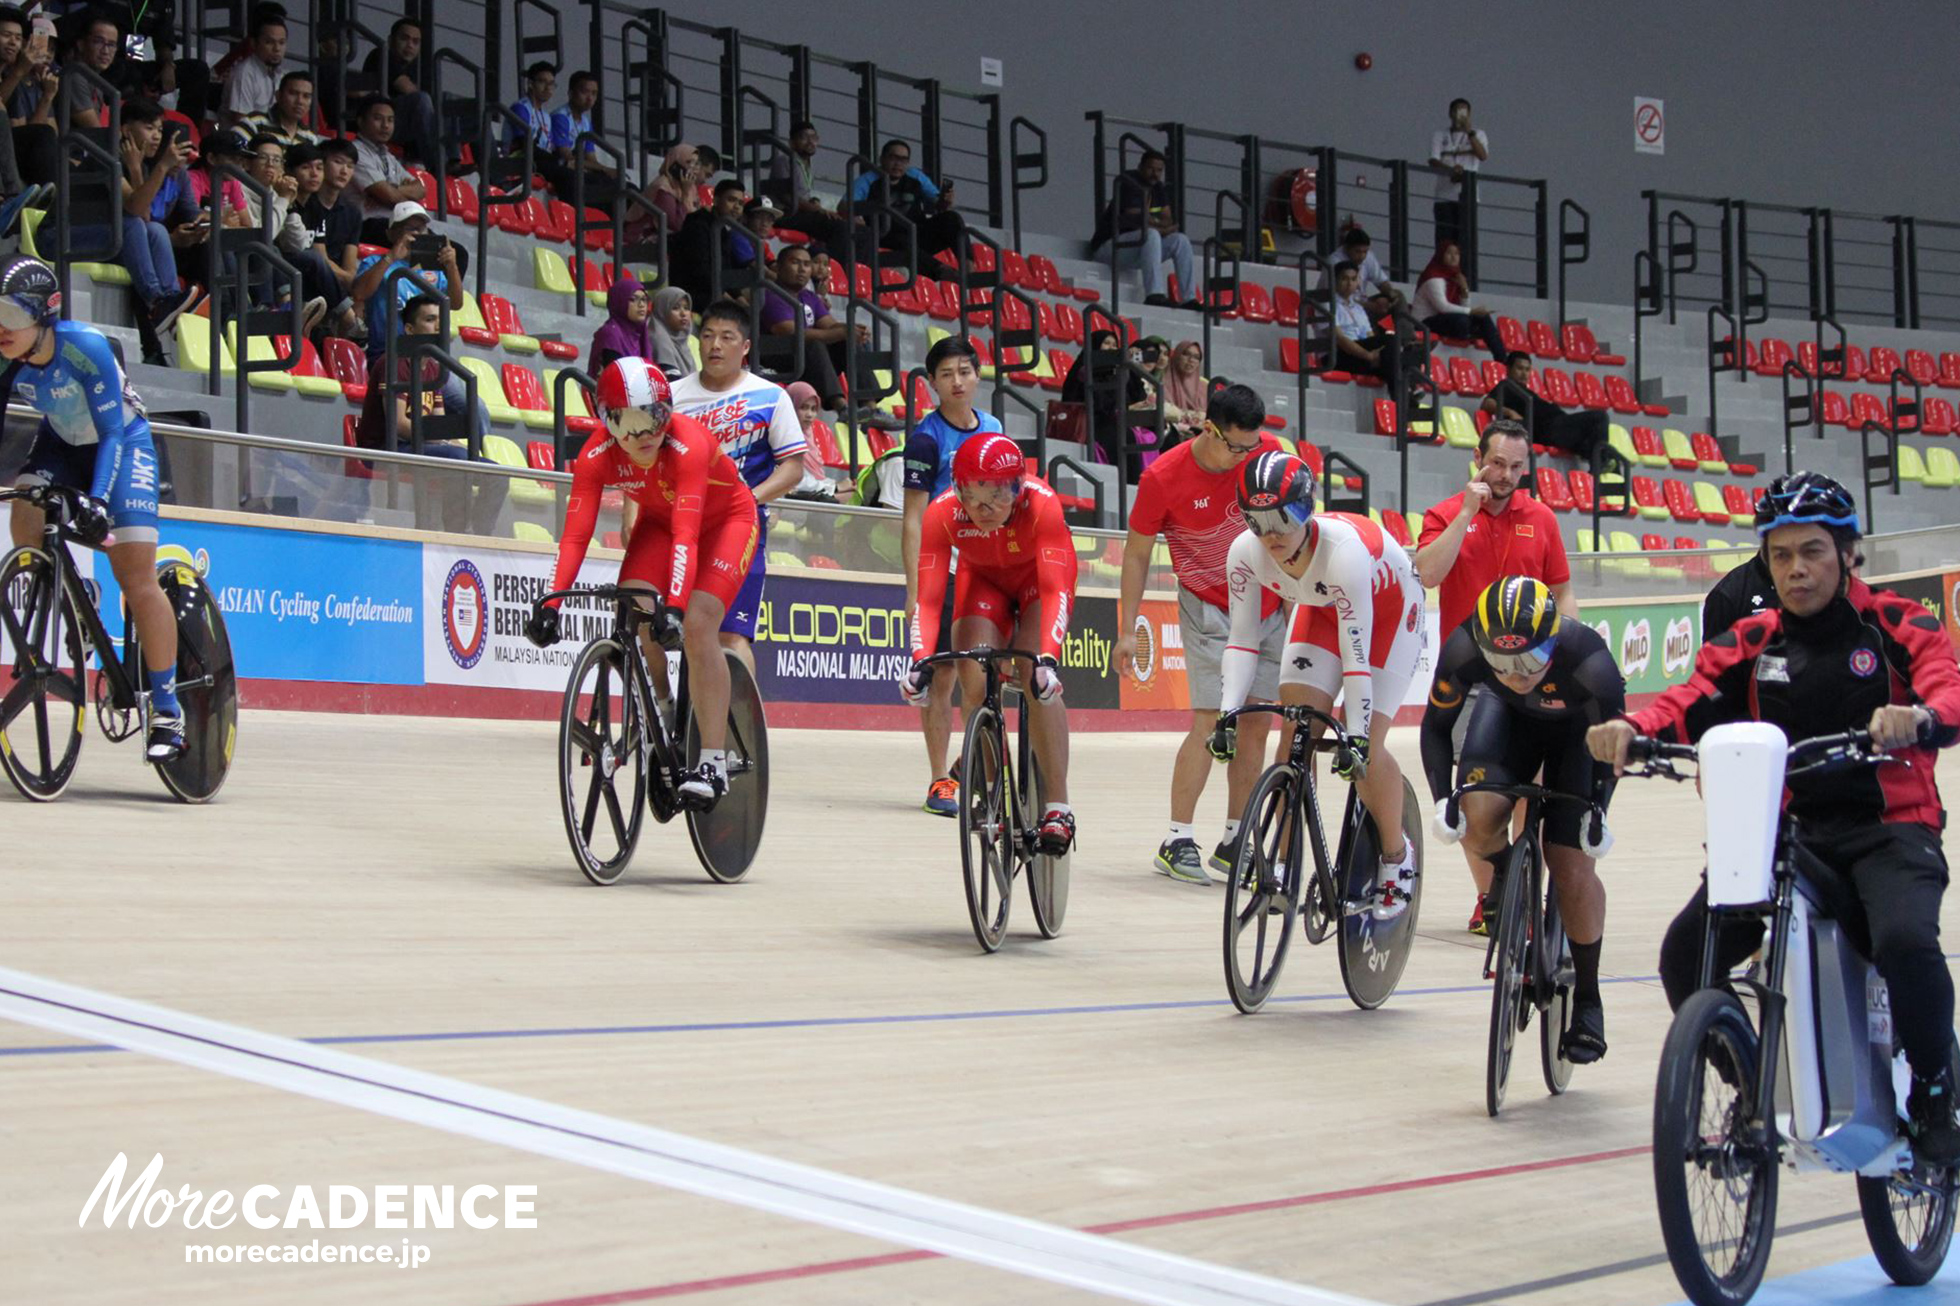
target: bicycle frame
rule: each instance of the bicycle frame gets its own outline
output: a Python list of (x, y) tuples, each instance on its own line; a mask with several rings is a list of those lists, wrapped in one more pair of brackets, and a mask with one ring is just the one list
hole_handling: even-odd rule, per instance
[[(72, 538), (67, 529), (68, 495), (54, 486), (0, 491), (0, 502), (19, 500), (30, 503), (44, 511), (43, 550), (51, 560), (57, 586), (70, 597), (83, 625), (82, 636), (87, 647), (95, 651), (100, 674), (108, 689), (107, 704), (121, 711), (137, 710), (148, 701), (143, 678), (136, 669), (140, 659), (140, 643), (133, 621), (125, 618), (120, 656), (111, 656), (117, 645), (108, 632), (98, 609), (99, 587), (81, 578), (68, 548)], [(27, 633), (37, 646), (47, 633), (44, 625)], [(42, 620), (52, 619), (55, 606), (45, 609)]]
[[(575, 597), (613, 603), (615, 610), (611, 637), (622, 646), (630, 676), (643, 701), (653, 707), (652, 718), (642, 738), (642, 752), (664, 789), (671, 791), (682, 765), (680, 745), (658, 708), (659, 702), (640, 640), (639, 627), (652, 624), (667, 610), (658, 592), (618, 586), (569, 588), (545, 595), (539, 602)], [(663, 673), (663, 681), (672, 691), (675, 731), (684, 732), (690, 706), (687, 693), (686, 663), (684, 658), (677, 685)]]
[[(1220, 725), (1232, 724), (1245, 715), (1266, 714), (1277, 716), (1293, 728), (1284, 764), (1300, 776), (1300, 802), (1315, 858), (1316, 878), (1321, 881), (1330, 906), (1338, 900), (1342, 913), (1370, 909), (1372, 903), (1354, 903), (1339, 897), (1333, 877), (1333, 860), (1328, 853), (1324, 826), (1317, 798), (1317, 778), (1310, 759), (1314, 752), (1328, 752), (1340, 757), (1343, 753), (1367, 758), (1367, 741), (1347, 734), (1342, 723), (1330, 715), (1305, 704), (1290, 705), (1259, 703), (1249, 704), (1221, 715)], [(1359, 794), (1350, 787), (1343, 825), (1344, 845), (1341, 851), (1345, 857), (1345, 835), (1353, 821)], [(1317, 734), (1316, 728), (1331, 732), (1332, 739)]]
[[(1032, 667), (1036, 660), (1034, 654), (1018, 649), (998, 649), (984, 646), (969, 650), (940, 652), (921, 660), (919, 665), (931, 672), (940, 666), (962, 661), (972, 661), (979, 665), (984, 677), (985, 691), (981, 705), (992, 710), (1005, 733), (1004, 673), (1000, 663), (1024, 660)], [(1025, 692), (1021, 691), (1021, 700), (1016, 706), (1016, 745), (1011, 755), (1003, 737), (999, 753), (1003, 759), (1011, 758), (1008, 787), (1016, 831), (1026, 834), (1028, 827), (1021, 788), (1016, 779), (1031, 774), (1031, 731), (1026, 714), (1032, 709)]]
[[(1603, 811), (1589, 799), (1533, 784), (1480, 782), (1457, 787), (1450, 796), (1451, 804), (1459, 804), (1464, 794), (1489, 793), (1526, 802), (1523, 838), (1540, 842), (1545, 806), (1550, 803), (1563, 802), (1584, 806), (1595, 821), (1603, 821)], [(1530, 897), (1533, 911), (1541, 913), (1539, 919), (1550, 925), (1563, 925), (1555, 893), (1546, 903), (1542, 883), (1533, 883)], [(1532, 948), (1534, 964), (1530, 980), (1535, 990), (1548, 986), (1554, 974), (1544, 949)], [(1492, 928), (1486, 948), (1485, 972), (1489, 975), (1489, 960), (1497, 944), (1497, 930)], [(1543, 855), (1543, 845), (1539, 842), (1539, 855), (1534, 862), (1535, 866), (1544, 868), (1549, 879), (1549, 866)]]

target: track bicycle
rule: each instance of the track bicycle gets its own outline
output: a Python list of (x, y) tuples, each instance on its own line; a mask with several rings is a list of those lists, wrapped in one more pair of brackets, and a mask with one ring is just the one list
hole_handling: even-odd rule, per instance
[[(1225, 892), (1223, 946), (1226, 983), (1235, 1006), (1247, 1015), (1257, 1012), (1272, 994), (1298, 919), (1309, 944), (1318, 944), (1335, 932), (1343, 982), (1352, 1001), (1364, 1010), (1379, 1007), (1392, 994), (1404, 970), (1414, 938), (1422, 886), (1420, 808), (1405, 776), (1403, 828), (1416, 857), (1414, 886), (1406, 910), (1386, 921), (1375, 920), (1373, 909), (1378, 900), (1380, 839), (1356, 789), (1350, 785), (1335, 858), (1328, 856), (1311, 757), (1315, 752), (1331, 752), (1338, 770), (1367, 757), (1368, 740), (1347, 734), (1336, 719), (1307, 705), (1250, 704), (1220, 716), (1221, 729), (1255, 712), (1276, 715), (1294, 726), (1286, 757), (1265, 770), (1241, 814), (1239, 850)], [(1309, 836), (1313, 858), (1312, 873), (1302, 875)], [(1327, 736), (1313, 739), (1314, 727), (1326, 727)]]
[[(769, 785), (767, 722), (758, 689), (745, 664), (724, 649), (731, 681), (726, 752), (728, 791), (708, 809), (686, 802), (678, 788), (700, 756), (699, 734), (691, 708), (685, 658), (671, 694), (659, 692), (670, 684), (667, 654), (679, 649), (678, 625), (654, 591), (620, 586), (574, 587), (547, 595), (538, 601), (573, 599), (614, 607), (612, 629), (587, 641), (573, 660), (561, 711), (558, 754), (561, 808), (569, 841), (583, 874), (595, 885), (615, 884), (633, 855), (647, 809), (663, 824), (684, 811), (690, 838), (701, 866), (717, 882), (732, 883), (744, 878), (760, 845), (767, 812)], [(663, 655), (655, 682), (642, 649), (642, 626), (655, 633)]]
[(1459, 787), (1450, 795), (1450, 819), (1465, 794), (1484, 792), (1526, 802), (1523, 829), (1496, 869), (1497, 913), (1490, 932), (1483, 973), (1494, 984), (1487, 1053), (1485, 1099), (1488, 1115), (1496, 1117), (1504, 1101), (1516, 1036), (1527, 1028), (1534, 1013), (1540, 1014), (1540, 1066), (1548, 1092), (1557, 1097), (1568, 1087), (1574, 1066), (1563, 1054), (1563, 1039), (1570, 1026), (1575, 972), (1555, 889), (1549, 885), (1541, 839), (1545, 806), (1560, 802), (1584, 805), (1596, 829), (1604, 814), (1589, 799), (1533, 785), (1480, 782)]
[(978, 648), (934, 654), (918, 663), (930, 675), (940, 665), (965, 660), (980, 664), (986, 682), (982, 702), (967, 712), (962, 754), (959, 765), (960, 808), (958, 813), (964, 887), (972, 929), (984, 952), (995, 952), (1004, 940), (1015, 877), (1025, 875), (1037, 930), (1044, 939), (1059, 935), (1068, 904), (1069, 854), (1053, 855), (1042, 851), (1037, 830), (1047, 799), (1039, 766), (1033, 755), (1027, 692), (1017, 688), (1016, 742), (1011, 755), (1007, 745), (1003, 663), (1024, 659), (1032, 669), (1035, 655), (1016, 649)]
[[(1702, 946), (1700, 988), (1676, 1012), (1662, 1051), (1656, 1090), (1653, 1159), (1657, 1205), (1668, 1256), (1680, 1285), (1698, 1306), (1738, 1306), (1753, 1295), (1765, 1273), (1774, 1232), (1780, 1167), (1854, 1173), (1867, 1240), (1885, 1274), (1901, 1285), (1924, 1285), (1941, 1269), (1952, 1236), (1960, 1170), (1915, 1159), (1901, 1120), (1912, 1075), (1895, 1037), (1888, 988), (1853, 936), (1863, 915), (1849, 885), (1805, 847), (1800, 821), (1780, 809), (1786, 776), (1906, 762), (1879, 751), (1863, 729), (1791, 743), (1771, 724), (1752, 722), (1715, 727), (1695, 747), (1635, 738), (1628, 754), (1644, 774), (1684, 780), (1673, 761), (1696, 760), (1708, 817), (1707, 927)], [(1766, 920), (1766, 942), (1743, 976), (1716, 974), (1717, 938), (1723, 922)]]
[[(0, 767), (23, 797), (48, 802), (61, 795), (75, 774), (89, 711), (111, 743), (148, 734), (151, 700), (138, 635), (124, 601), (120, 651), (97, 610), (100, 586), (80, 575), (70, 547), (83, 547), (71, 529), (81, 491), (52, 484), (0, 489), (0, 501), (21, 500), (42, 510), (46, 521), (41, 547), (11, 548), (0, 571)], [(175, 614), (178, 640), (177, 693), (184, 720), (185, 748), (174, 760), (153, 764), (166, 789), (183, 803), (203, 803), (216, 794), (228, 776), (237, 736), (237, 675), (223, 615), (200, 570), (180, 549), (165, 548), (157, 563), (159, 583)]]

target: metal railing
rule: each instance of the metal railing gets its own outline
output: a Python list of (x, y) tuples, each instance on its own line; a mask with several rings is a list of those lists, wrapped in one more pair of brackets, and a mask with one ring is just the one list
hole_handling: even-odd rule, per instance
[(1548, 296), (1549, 211), (1547, 182), (1543, 180), (1512, 177), (1478, 171), (1465, 171), (1461, 187), (1460, 236), (1463, 270), (1472, 289), (1511, 288), (1540, 299)]
[[(120, 157), (121, 91), (80, 62), (64, 66), (57, 93), (56, 120), (58, 158), (54, 206), (50, 217), (54, 239), (56, 271), (64, 308), (69, 299), (71, 265), (78, 257), (72, 242), (78, 216), (84, 224), (98, 210), (102, 215), (106, 248), (86, 250), (84, 261), (107, 261), (119, 258), (123, 248), (122, 162)], [(101, 98), (108, 111), (108, 123), (94, 128), (77, 127), (73, 121), (78, 96), (90, 93)], [(80, 196), (76, 195), (78, 181), (82, 183)]]
[[(1557, 322), (1562, 336), (1567, 323), (1567, 278), (1568, 268), (1586, 263), (1591, 255), (1591, 227), (1589, 211), (1570, 198), (1561, 201), (1559, 207)], [(1568, 218), (1577, 219), (1576, 223), (1569, 223)]]
[[(535, 163), (534, 154), (535, 141), (527, 124), (510, 109), (501, 105), (492, 105), (485, 108), (478, 144), (479, 180), (477, 234), (475, 258), (476, 294), (479, 298), (487, 292), (489, 267), (488, 234), (492, 207), (497, 204), (522, 204), (530, 198)], [(505, 150), (495, 136), (499, 124), (513, 129), (515, 139), (522, 140), (521, 150)], [(446, 206), (446, 195), (438, 202)]]
[[(236, 420), (240, 430), (250, 430), (250, 373), (296, 368), (302, 349), (303, 308), (299, 273), (273, 246), (271, 190), (243, 171), (227, 164), (211, 165), (211, 189), (206, 201), (210, 233), (206, 242), (206, 284), (213, 290), (208, 321), (208, 393), (220, 396), (227, 340), (226, 322), (236, 322), (234, 352)], [(258, 198), (262, 223), (257, 229), (226, 228), (222, 221), (224, 181), (234, 180)], [(250, 306), (255, 264), (273, 276), (267, 287), (279, 286), (289, 298), (285, 309), (258, 309)], [(250, 341), (254, 335), (287, 335), (290, 352), (269, 359), (253, 360)], [(225, 276), (224, 258), (232, 255), (230, 277)]]

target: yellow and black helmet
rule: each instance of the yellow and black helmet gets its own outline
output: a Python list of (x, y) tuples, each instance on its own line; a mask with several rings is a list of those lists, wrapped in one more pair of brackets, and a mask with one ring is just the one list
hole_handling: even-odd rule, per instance
[(1540, 580), (1520, 576), (1501, 577), (1484, 590), (1477, 601), (1471, 621), (1473, 636), (1487, 663), (1500, 674), (1533, 675), (1543, 670), (1554, 654), (1561, 621), (1551, 590)]

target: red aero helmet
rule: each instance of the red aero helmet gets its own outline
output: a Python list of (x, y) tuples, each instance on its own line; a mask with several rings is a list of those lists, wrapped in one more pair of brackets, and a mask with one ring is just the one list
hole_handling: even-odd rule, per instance
[(1025, 462), (1023, 454), (1013, 439), (1003, 434), (993, 433), (969, 439), (961, 444), (954, 457), (953, 479), (957, 486), (978, 482), (1015, 482), (1024, 474)]
[(658, 426), (671, 414), (671, 387), (659, 368), (643, 358), (635, 356), (623, 356), (608, 365), (599, 378), (597, 389), (598, 405), (603, 412), (614, 413), (636, 408), (647, 413)]

